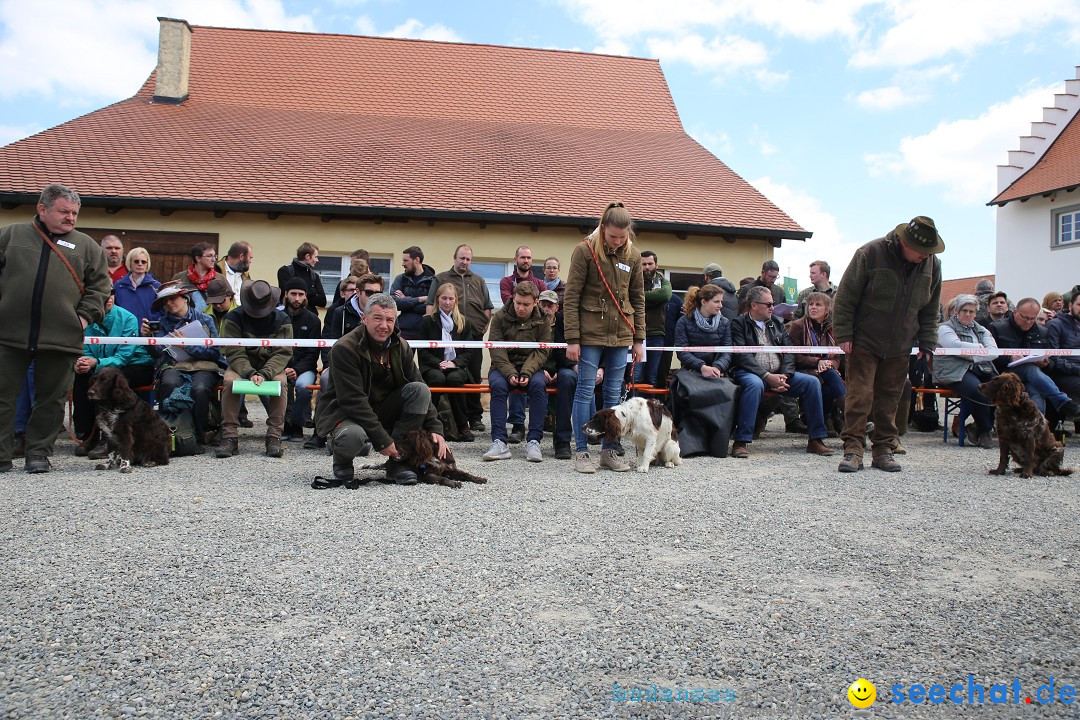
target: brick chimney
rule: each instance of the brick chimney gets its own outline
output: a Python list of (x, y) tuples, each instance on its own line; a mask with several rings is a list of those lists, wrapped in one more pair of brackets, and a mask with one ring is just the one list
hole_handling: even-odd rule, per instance
[(187, 21), (163, 17), (157, 17), (160, 24), (159, 33), (159, 46), (158, 63), (156, 69), (154, 103), (171, 104), (180, 104), (188, 98), (188, 91), (192, 30)]

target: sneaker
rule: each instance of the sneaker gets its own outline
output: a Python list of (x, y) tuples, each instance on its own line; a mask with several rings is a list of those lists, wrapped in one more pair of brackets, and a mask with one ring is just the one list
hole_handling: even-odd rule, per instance
[(980, 432), (977, 426), (973, 423), (968, 423), (965, 427), (965, 444), (975, 447), (979, 447), (980, 437)]
[(575, 466), (575, 470), (580, 473), (595, 473), (596, 469), (592, 464), (589, 452), (585, 451), (576, 453)]
[(483, 423), (481, 419), (474, 419), (469, 421), (469, 425), (470, 429), (475, 432), (486, 432), (486, 427), (484, 423)]
[(821, 456), (831, 456), (836, 452), (830, 448), (820, 439), (810, 439), (806, 448), (806, 453), (815, 454)]
[(599, 467), (606, 468), (616, 472), (624, 472), (630, 470), (630, 465), (620, 459), (613, 448), (606, 450), (602, 450), (600, 454)]
[(541, 462), (543, 458), (542, 452), (539, 441), (535, 440), (531, 440), (527, 442), (525, 452), (526, 460), (532, 462)]
[(254, 423), (249, 419), (245, 417), (245, 418), (239, 420), (239, 426), (243, 428), (249, 428), (249, 429), (254, 427)]
[(625, 450), (622, 445), (620, 441), (616, 441), (613, 446), (612, 449), (617, 456), (622, 457), (625, 455)]
[(510, 459), (511, 453), (508, 446), (504, 441), (498, 440), (494, 440), (490, 448), (481, 458), (485, 461), (490, 461)]
[(744, 441), (733, 441), (730, 456), (736, 458), (744, 459), (749, 457), (748, 443)]
[(560, 460), (568, 460), (572, 458), (571, 448), (568, 443), (555, 444), (554, 455), (555, 459)]
[(862, 457), (852, 453), (845, 453), (838, 467), (838, 471), (842, 473), (850, 473), (862, 470), (864, 466), (863, 464)]
[(894, 458), (892, 452), (887, 452), (873, 458), (871, 465), (873, 467), (886, 472), (901, 472), (901, 466)]
[(507, 442), (510, 444), (519, 444), (523, 442), (525, 438), (525, 429), (524, 425), (514, 425), (510, 434), (509, 434)]

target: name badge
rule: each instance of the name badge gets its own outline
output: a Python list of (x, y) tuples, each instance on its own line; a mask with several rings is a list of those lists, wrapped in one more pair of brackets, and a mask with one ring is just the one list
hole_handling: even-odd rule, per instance
[(76, 247), (75, 245), (67, 241), (63, 240), (56, 240), (56, 244), (70, 249), (75, 249)]
[(630, 272), (631, 269), (629, 265), (622, 263), (618, 263), (617, 266), (619, 269), (625, 272)]

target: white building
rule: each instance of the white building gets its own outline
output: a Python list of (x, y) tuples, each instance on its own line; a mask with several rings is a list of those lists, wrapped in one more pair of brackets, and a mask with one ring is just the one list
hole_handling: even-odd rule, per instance
[(1063, 293), (1080, 282), (1080, 192), (1073, 193), (1080, 187), (1080, 122), (1076, 119), (1080, 104), (1080, 66), (1074, 79), (1066, 80), (1064, 92), (1055, 95), (1055, 106), (1043, 108), (1042, 119), (1032, 123), (1030, 135), (1019, 137), (1019, 149), (1009, 151), (1008, 164), (998, 166), (998, 195), (988, 204), (997, 206), (996, 287), (1006, 291), (1013, 300), (1029, 296), (1041, 300), (1046, 293), (1055, 290)]

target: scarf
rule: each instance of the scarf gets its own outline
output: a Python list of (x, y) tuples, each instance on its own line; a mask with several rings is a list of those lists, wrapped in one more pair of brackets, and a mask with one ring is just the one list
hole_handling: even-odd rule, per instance
[(558, 287), (561, 282), (561, 279), (557, 277), (555, 280), (551, 281), (546, 280), (544, 281), (547, 288), (549, 290), (555, 291)]
[[(453, 341), (451, 334), (453, 327), (453, 320), (451, 316), (440, 309), (439, 313), (442, 332), (442, 341), (447, 342)], [(455, 360), (456, 356), (456, 349), (451, 347), (444, 348), (444, 360), (449, 361)]]
[(195, 272), (195, 266), (193, 262), (187, 269), (187, 278), (196, 289), (204, 293), (207, 289), (208, 283), (216, 277), (216, 272), (212, 267), (207, 274), (200, 279)]
[(707, 332), (716, 332), (719, 326), (722, 316), (719, 312), (710, 318), (705, 318), (701, 313), (699, 309), (695, 308), (693, 312), (693, 317), (698, 328)]

